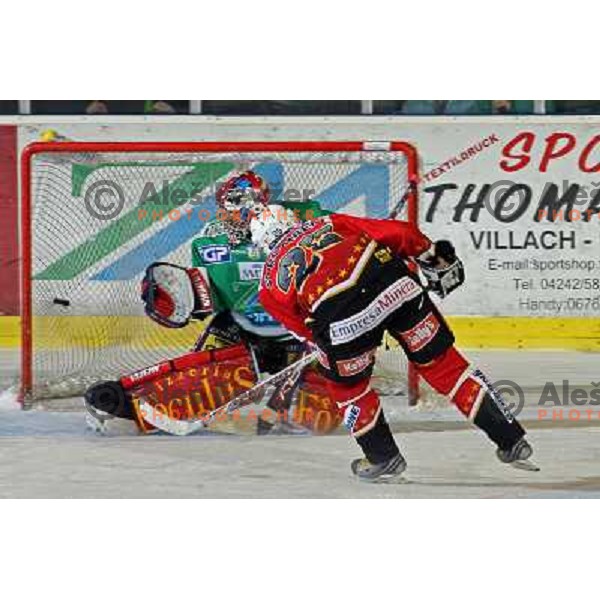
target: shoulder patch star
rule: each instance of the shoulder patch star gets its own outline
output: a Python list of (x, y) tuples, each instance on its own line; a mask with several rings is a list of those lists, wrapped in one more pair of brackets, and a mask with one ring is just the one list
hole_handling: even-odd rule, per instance
[(290, 264), (286, 265), (285, 266), (288, 272), (288, 276), (293, 277), (298, 269), (299, 265), (297, 262), (291, 262)]

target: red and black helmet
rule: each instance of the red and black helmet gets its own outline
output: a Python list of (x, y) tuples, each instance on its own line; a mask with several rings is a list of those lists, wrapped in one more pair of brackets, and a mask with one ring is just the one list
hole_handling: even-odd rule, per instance
[(253, 171), (249, 170), (238, 174), (230, 178), (217, 190), (216, 197), (217, 205), (221, 208), (230, 209), (233, 207), (248, 207), (254, 204), (261, 204), (265, 206), (269, 204), (270, 196), (270, 191), (268, 186), (264, 179)]

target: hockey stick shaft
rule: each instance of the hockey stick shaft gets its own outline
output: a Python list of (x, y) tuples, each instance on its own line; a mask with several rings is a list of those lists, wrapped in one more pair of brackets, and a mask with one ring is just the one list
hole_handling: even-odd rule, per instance
[(206, 343), (211, 332), (211, 326), (216, 317), (216, 314), (211, 316), (202, 333), (196, 342), (194, 347), (194, 351), (199, 351), (203, 350)]
[(254, 402), (256, 397), (269, 386), (277, 384), (285, 380), (291, 375), (295, 375), (296, 371), (301, 371), (316, 358), (316, 350), (307, 354), (292, 364), (275, 374), (265, 379), (250, 389), (237, 396), (223, 405), (198, 418), (187, 420), (174, 419), (148, 402), (145, 398), (136, 398), (140, 413), (147, 422), (161, 430), (174, 435), (184, 436), (206, 428), (212, 422), (222, 414), (232, 414), (237, 410)]
[(408, 186), (406, 190), (403, 195), (396, 204), (390, 211), (387, 219), (396, 219), (400, 213), (402, 213), (408, 200), (411, 195), (416, 192), (417, 186), (416, 181), (410, 181)]

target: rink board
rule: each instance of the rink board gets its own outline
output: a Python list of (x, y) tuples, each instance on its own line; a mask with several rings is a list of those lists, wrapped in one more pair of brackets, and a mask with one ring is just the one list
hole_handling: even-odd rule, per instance
[[(561, 349), (591, 352), (600, 351), (600, 318), (488, 317), (449, 316), (448, 320), (456, 335), (458, 345), (464, 348), (493, 349)], [(170, 348), (183, 350), (190, 347), (203, 329), (202, 324), (178, 330), (166, 329), (151, 323), (146, 317), (132, 316), (74, 316), (63, 318), (64, 324), (54, 330), (59, 334), (36, 339), (37, 348), (50, 349), (60, 347), (66, 344), (93, 347), (103, 347), (115, 341), (125, 342), (131, 337), (129, 333), (136, 331), (135, 342), (149, 348)], [(20, 317), (0, 317), (0, 347), (10, 348), (20, 346)], [(104, 331), (110, 328), (113, 333), (110, 343), (105, 337), (89, 337), (89, 331)], [(90, 321), (95, 321), (93, 328)], [(139, 336), (141, 330), (145, 335)], [(42, 331), (49, 329), (42, 327)]]

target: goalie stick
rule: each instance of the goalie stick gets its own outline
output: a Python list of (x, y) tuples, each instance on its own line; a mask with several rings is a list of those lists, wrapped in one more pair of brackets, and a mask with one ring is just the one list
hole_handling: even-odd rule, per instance
[[(294, 363), (259, 383), (249, 390), (239, 395), (220, 407), (200, 418), (185, 421), (172, 418), (164, 412), (159, 411), (143, 398), (138, 399), (138, 408), (142, 416), (148, 423), (165, 432), (173, 435), (184, 436), (205, 429), (219, 414), (230, 414), (242, 407), (254, 402), (256, 397), (270, 385), (277, 385), (274, 394), (283, 395), (295, 385), (304, 368), (316, 358), (316, 350), (306, 354)], [(417, 181), (410, 181), (407, 188), (402, 196), (390, 211), (387, 218), (394, 219), (403, 212), (409, 196), (416, 191)]]
[(406, 190), (403, 195), (396, 204), (390, 211), (386, 219), (396, 219), (401, 212), (403, 212), (404, 208), (409, 197), (413, 192), (416, 192), (417, 186), (417, 180), (411, 180)]
[(184, 436), (204, 429), (220, 415), (225, 414), (231, 414), (237, 410), (254, 402), (268, 386), (280, 384), (293, 383), (303, 369), (316, 358), (316, 351), (312, 351), (282, 370), (260, 382), (250, 389), (237, 396), (225, 404), (198, 418), (187, 420), (181, 420), (173, 419), (164, 412), (157, 409), (144, 398), (136, 399), (139, 411), (145, 421), (159, 429), (173, 435)]

